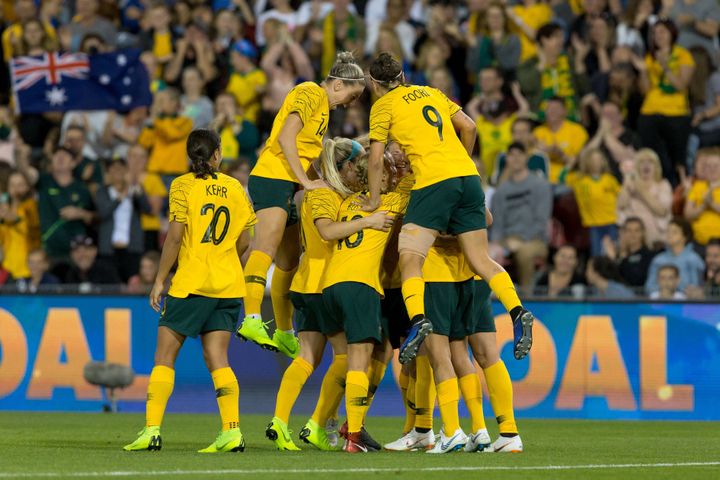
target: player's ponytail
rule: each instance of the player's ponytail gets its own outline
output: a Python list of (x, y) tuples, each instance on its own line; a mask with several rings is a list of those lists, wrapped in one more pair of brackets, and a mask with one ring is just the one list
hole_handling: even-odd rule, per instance
[(215, 131), (207, 129), (196, 129), (191, 132), (187, 139), (186, 150), (191, 163), (190, 170), (196, 177), (205, 179), (208, 176), (214, 177), (216, 171), (212, 163), (214, 153), (221, 147), (220, 137)]
[(357, 63), (352, 53), (347, 51), (342, 51), (337, 54), (335, 63), (330, 70), (327, 76), (327, 79), (334, 79), (343, 81), (344, 83), (357, 84), (365, 84), (365, 75), (363, 69)]
[(346, 162), (354, 162), (360, 157), (365, 155), (365, 151), (358, 142), (346, 138), (336, 137), (337, 138), (325, 140), (320, 157), (320, 165), (323, 176), (327, 184), (342, 196), (346, 197), (354, 193), (343, 181), (340, 172)]
[(376, 83), (384, 88), (389, 89), (396, 87), (404, 82), (404, 78), (402, 64), (397, 60), (388, 52), (383, 52), (373, 61), (369, 69), (370, 78)]

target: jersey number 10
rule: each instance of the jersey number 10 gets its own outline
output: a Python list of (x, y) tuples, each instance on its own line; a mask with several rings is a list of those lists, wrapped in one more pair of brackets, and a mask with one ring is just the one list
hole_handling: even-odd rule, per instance
[[(216, 209), (215, 204), (209, 203), (202, 206), (200, 214), (203, 216), (209, 212), (213, 212), (212, 218), (202, 238), (201, 243), (208, 243), (212, 242), (215, 245), (219, 245), (224, 239), (228, 231), (230, 220), (230, 214), (229, 209), (225, 206), (221, 206)], [(217, 227), (221, 214), (224, 215), (225, 219), (223, 228), (218, 237), (217, 232)]]
[[(342, 249), (343, 244), (348, 248), (352, 249), (358, 247), (361, 243), (363, 239), (364, 234), (361, 229), (356, 235), (357, 235), (356, 239), (351, 242), (349, 237), (342, 239), (338, 240), (338, 250)], [(362, 218), (364, 218), (360, 215), (354, 215), (350, 220), (350, 221)], [(348, 221), (348, 216), (343, 216), (341, 219), (342, 223)]]

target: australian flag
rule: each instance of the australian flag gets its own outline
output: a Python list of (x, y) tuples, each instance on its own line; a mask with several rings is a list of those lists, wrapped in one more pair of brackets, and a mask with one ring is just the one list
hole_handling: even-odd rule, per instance
[(107, 110), (126, 111), (139, 106), (149, 106), (152, 102), (152, 95), (149, 88), (149, 76), (144, 66), (139, 60), (140, 50), (127, 49), (109, 53), (90, 55), (80, 53), (49, 53), (36, 57), (23, 57), (13, 58), (11, 66), (12, 86), (16, 110), (20, 113), (38, 113), (52, 111), (85, 110)]

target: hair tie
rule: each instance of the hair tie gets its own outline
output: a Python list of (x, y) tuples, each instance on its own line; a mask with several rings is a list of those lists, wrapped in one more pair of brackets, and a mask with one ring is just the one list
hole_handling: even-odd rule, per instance
[(360, 152), (363, 148), (361, 144), (355, 140), (351, 140), (351, 145), (352, 145), (350, 154), (347, 159), (336, 162), (337, 169), (340, 170), (345, 162), (350, 162), (357, 157)]

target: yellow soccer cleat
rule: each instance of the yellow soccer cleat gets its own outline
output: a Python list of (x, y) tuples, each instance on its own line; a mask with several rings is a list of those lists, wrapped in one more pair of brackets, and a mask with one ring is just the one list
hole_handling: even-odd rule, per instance
[(299, 451), (302, 450), (295, 445), (291, 438), (291, 433), (288, 428), (287, 424), (277, 417), (274, 417), (266, 429), (265, 433), (267, 438), (274, 442), (278, 450), (283, 451)]
[(278, 346), (269, 336), (266, 325), (259, 316), (246, 316), (241, 325), (236, 332), (237, 336), (244, 340), (253, 342), (262, 348), (271, 351), (278, 352), (279, 350)]
[(215, 441), (211, 445), (204, 449), (198, 450), (199, 453), (210, 453), (233, 452), (243, 452), (245, 448), (245, 442), (242, 434), (239, 428), (236, 428), (220, 432), (217, 436)]
[(159, 426), (153, 426), (151, 427), (146, 427), (138, 433), (138, 438), (133, 442), (123, 447), (123, 450), (128, 451), (140, 451), (144, 450), (153, 451), (159, 451), (162, 447), (162, 441)]
[(301, 431), (299, 437), (306, 443), (311, 444), (320, 450), (325, 451), (339, 451), (343, 448), (331, 444), (325, 429), (320, 427), (316, 422), (310, 419), (305, 425)]
[(292, 333), (285, 332), (280, 330), (275, 330), (272, 339), (273, 342), (277, 345), (279, 352), (284, 354), (294, 360), (299, 354), (299, 342), (297, 337)]

